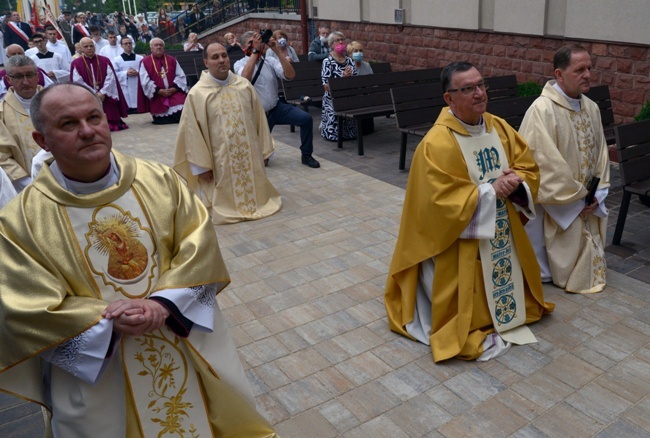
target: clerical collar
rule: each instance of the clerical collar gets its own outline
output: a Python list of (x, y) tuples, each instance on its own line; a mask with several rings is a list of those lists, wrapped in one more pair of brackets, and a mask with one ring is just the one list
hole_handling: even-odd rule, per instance
[(466, 123), (456, 116), (451, 109), (449, 111), (459, 122), (467, 131), (471, 137), (477, 137), (482, 135), (487, 132), (487, 128), (484, 122), (484, 119), (481, 115), (479, 122), (475, 125), (471, 125)]
[(44, 53), (37, 52), (36, 55), (39, 59), (45, 59), (52, 58), (54, 57), (54, 53), (50, 51), (47, 51), (47, 52), (43, 54)]
[[(14, 95), (18, 101), (23, 107), (25, 110), (27, 115), (31, 115), (30, 112), (30, 106), (33, 99), (33, 98), (36, 94), (29, 99), (25, 99), (20, 96), (14, 91)], [(38, 93), (38, 90), (35, 92)]]
[(136, 57), (135, 51), (130, 54), (126, 54), (128, 53), (124, 52), (120, 55), (122, 57), (124, 61), (135, 61)]
[(208, 71), (209, 76), (221, 86), (227, 86), (229, 82), (229, 75), (225, 80), (221, 80), (217, 78), (210, 73)]
[(581, 97), (583, 96), (580, 96), (576, 99), (569, 96), (564, 92), (558, 84), (556, 81), (552, 86), (557, 91), (563, 96), (564, 96), (567, 101), (575, 112), (580, 112), (581, 108)]
[(120, 175), (120, 170), (116, 163), (113, 153), (111, 151), (110, 158), (110, 167), (106, 175), (94, 182), (86, 183), (72, 180), (68, 178), (62, 173), (55, 160), (49, 167), (54, 177), (64, 189), (76, 195), (82, 195), (96, 193), (106, 189), (118, 183)]

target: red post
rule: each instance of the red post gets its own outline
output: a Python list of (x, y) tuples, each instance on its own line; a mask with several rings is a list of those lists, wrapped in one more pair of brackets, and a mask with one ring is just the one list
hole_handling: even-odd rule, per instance
[(302, 46), (303, 50), (302, 51), (304, 55), (308, 54), (309, 47), (308, 32), (308, 23), (307, 4), (307, 0), (300, 0), (301, 29), (302, 37)]

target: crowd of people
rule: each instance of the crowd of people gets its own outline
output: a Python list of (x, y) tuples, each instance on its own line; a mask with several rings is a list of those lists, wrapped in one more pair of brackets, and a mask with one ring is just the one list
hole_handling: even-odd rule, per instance
[[(200, 51), (206, 70), (190, 91), (182, 68), (158, 37), (149, 40), (151, 54), (143, 57), (132, 52), (138, 26), (118, 13), (116, 29), (102, 29), (89, 13), (79, 13), (70, 27), (70, 43), (80, 44), (75, 58), (49, 26), (27, 36), (33, 47), (16, 42), (7, 47), (0, 118), (0, 200), (15, 198), (0, 210), (0, 250), (13, 256), (1, 265), (0, 342), (6, 347), (0, 356), (0, 389), (43, 403), (56, 437), (102, 426), (116, 436), (159, 433), (163, 427), (157, 414), (168, 401), (164, 393), (152, 397), (141, 355), (173, 345), (184, 375), (193, 377), (174, 396), (188, 408), (175, 413), (206, 436), (217, 428), (234, 436), (273, 436), (272, 428), (255, 410), (252, 394), (215, 297), (229, 282), (213, 226), (266, 218), (282, 210), (282, 197), (265, 174), (275, 149), (271, 133), (276, 125), (299, 126), (301, 163), (315, 170), (321, 166), (313, 155), (313, 116), (279, 98), (278, 79), (294, 80), (298, 59), (285, 31), (226, 34), (223, 43), (200, 44), (194, 35), (188, 42), (187, 51)], [(528, 326), (554, 310), (554, 304), (545, 301), (541, 282), (551, 282), (571, 293), (600, 293), (607, 285), (604, 251), (609, 175), (606, 144), (597, 106), (583, 94), (589, 89), (591, 59), (585, 48), (575, 45), (561, 48), (554, 57), (554, 77), (526, 114), (519, 133), (501, 119), (486, 112), (488, 87), (478, 67), (467, 62), (452, 62), (442, 70), (441, 85), (447, 105), (416, 150), (410, 170), (400, 229), (386, 285), (385, 302), (391, 330), (430, 346), (436, 363), (451, 358), (489, 360), (506, 353), (511, 345), (536, 342)], [(330, 78), (372, 74), (361, 43), (323, 25), (309, 48), (308, 62), (320, 63), (323, 88), (321, 136), (337, 141), (338, 128), (328, 88)], [(111, 150), (111, 131), (124, 130), (129, 112), (151, 112), (154, 124), (179, 123), (173, 168), (130, 158)], [(345, 139), (357, 137), (356, 126), (343, 126)], [(166, 12), (161, 9), (158, 25), (164, 31)], [(231, 55), (240, 50), (242, 57), (231, 66)], [(69, 405), (72, 392), (78, 399), (73, 410)]]

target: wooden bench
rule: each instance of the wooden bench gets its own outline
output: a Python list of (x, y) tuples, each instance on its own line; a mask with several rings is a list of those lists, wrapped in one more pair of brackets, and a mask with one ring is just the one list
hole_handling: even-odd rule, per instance
[[(436, 83), (390, 89), (392, 98), (397, 126), (401, 133), (400, 156), (399, 169), (403, 170), (405, 165), (408, 134), (423, 137), (432, 127), (442, 108), (446, 106), (440, 85)], [(513, 101), (506, 96), (517, 96), (518, 90), (515, 75), (484, 78), (489, 85), (488, 94), (488, 107), (487, 111), (494, 114), (493, 107), (501, 113), (496, 116), (504, 118), (517, 129), (526, 110), (535, 98), (516, 98), (523, 100)]]
[(409, 134), (423, 137), (431, 129), (441, 110), (446, 104), (440, 84), (436, 83), (430, 83), (411, 86), (391, 88), (391, 94), (397, 127), (401, 132), (401, 136), (399, 166), (400, 171), (405, 169), (406, 154), (407, 148), (407, 139)]
[(342, 149), (343, 136), (342, 131), (344, 118), (350, 118), (355, 119), (357, 126), (358, 155), (364, 155), (362, 128), (362, 120), (375, 117), (389, 115), (394, 113), (390, 89), (403, 86), (439, 82), (441, 69), (429, 69), (405, 71), (339, 78), (331, 78), (329, 84), (334, 112), (338, 119), (338, 147)]
[(518, 96), (518, 85), (515, 75), (507, 75), (505, 76), (497, 76), (484, 78), (485, 83), (489, 86), (487, 93), (490, 101), (513, 98)]
[(198, 59), (202, 61), (202, 57), (203, 55), (201, 51), (197, 51), (193, 52), (184, 52), (174, 55), (178, 63), (183, 70), (187, 78), (187, 83), (189, 89), (197, 82), (199, 77), (197, 73), (195, 62), (194, 60)]
[(585, 95), (595, 102), (599, 106), (601, 118), (607, 145), (611, 145), (615, 143), (615, 135), (614, 131), (615, 127), (615, 122), (610, 93), (607, 85), (592, 86), (589, 91)]
[(506, 120), (514, 129), (518, 130), (528, 109), (539, 96), (525, 96), (507, 99), (488, 100), (487, 111), (489, 113), (502, 118)]
[(632, 194), (643, 196), (650, 196), (650, 119), (616, 126), (614, 130), (616, 150), (623, 189), (623, 195), (612, 243), (620, 246), (621, 239)]
[(392, 72), (391, 63), (389, 62), (370, 62), (370, 65), (373, 71), (373, 74), (388, 73)]
[[(285, 100), (289, 103), (296, 106), (302, 106), (306, 111), (309, 104), (314, 104), (319, 105), (322, 101), (324, 90), (322, 83), (321, 69), (304, 69), (302, 70), (297, 70), (294, 79), (289, 81), (281, 80), (281, 84), (280, 91), (283, 91)], [(304, 100), (304, 97), (310, 97), (308, 101)]]

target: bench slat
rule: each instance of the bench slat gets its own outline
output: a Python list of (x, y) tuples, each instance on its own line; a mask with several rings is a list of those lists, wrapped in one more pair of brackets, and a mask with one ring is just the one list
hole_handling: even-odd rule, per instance
[(631, 194), (650, 195), (650, 119), (621, 125), (615, 127), (615, 140), (619, 162), (619, 168), (623, 190), (623, 195), (613, 239), (614, 246), (620, 244), (629, 205)]

